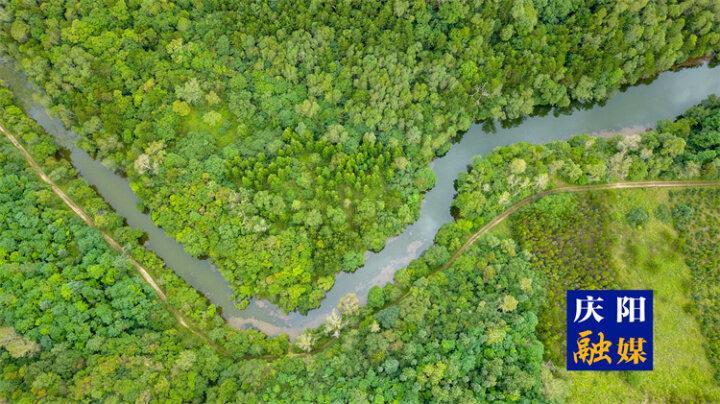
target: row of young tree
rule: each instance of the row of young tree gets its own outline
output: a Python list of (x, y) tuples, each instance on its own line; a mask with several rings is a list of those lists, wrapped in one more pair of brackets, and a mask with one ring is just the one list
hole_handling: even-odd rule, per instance
[[(531, 255), (532, 269), (547, 293), (538, 315), (537, 335), (544, 345), (543, 387), (546, 399), (551, 402), (576, 402), (594, 393), (599, 382), (605, 383), (605, 395), (616, 402), (649, 397), (658, 402), (675, 401), (714, 402), (718, 400), (718, 328), (714, 325), (717, 321), (718, 283), (717, 251), (719, 191), (709, 188), (689, 188), (682, 191), (666, 191), (661, 189), (592, 191), (549, 195), (535, 202), (510, 216), (510, 232), (520, 247)], [(589, 378), (565, 370), (565, 362), (574, 360), (572, 356), (566, 357), (567, 319), (565, 303), (565, 291), (579, 289), (654, 289), (654, 374), (616, 375)], [(695, 346), (682, 345), (683, 337)], [(671, 230), (674, 222), (677, 232)]]
[(423, 191), (434, 184), (427, 163), (475, 120), (519, 118), (530, 114), (536, 106), (568, 107), (573, 101), (592, 102), (604, 99), (622, 85), (635, 83), (679, 63), (716, 52), (720, 43), (718, 2), (702, 0), (652, 2), (637, 0), (616, 2), (527, 0), (490, 2), (400, 0), (391, 2), (215, 1), (43, 1), (10, 0), (0, 8), (0, 52), (9, 54), (47, 94), (57, 114), (82, 134), (82, 146), (108, 165), (126, 173), (155, 220), (196, 256), (210, 257), (230, 281), (243, 304), (252, 296), (266, 297), (287, 310), (316, 307), (338, 271), (360, 267), (364, 251), (377, 248), (417, 217)]
[(701, 329), (707, 343), (706, 350), (708, 357), (715, 369), (715, 380), (720, 384), (720, 264), (719, 259), (720, 253), (717, 241), (720, 236), (720, 219), (718, 211), (720, 204), (720, 193), (716, 190), (688, 190), (671, 194), (674, 206), (672, 213), (673, 222), (681, 238), (681, 249), (692, 272), (691, 288), (692, 292), (692, 312), (701, 324)]
[(612, 262), (612, 249), (614, 240), (609, 224), (608, 210), (603, 206), (603, 198), (595, 193), (579, 195), (566, 193), (545, 197), (511, 216), (511, 232), (514, 240), (525, 250), (532, 253), (531, 263), (533, 268), (543, 280), (543, 285), (546, 289), (546, 298), (539, 314), (538, 334), (545, 348), (545, 359), (551, 361), (559, 366), (563, 366), (565, 361), (566, 315), (565, 305), (557, 303), (565, 301), (566, 290), (581, 289), (610, 289), (617, 288), (618, 275), (616, 267)]
[[(693, 312), (700, 322), (702, 331), (708, 343), (707, 350), (709, 358), (715, 369), (715, 378), (720, 384), (720, 264), (718, 260), (720, 256), (719, 245), (717, 241), (720, 236), (720, 217), (717, 210), (720, 205), (720, 193), (716, 190), (687, 190), (670, 195), (674, 205), (671, 213), (674, 224), (681, 238), (682, 251), (692, 272)], [(694, 121), (692, 132), (696, 134), (692, 143), (706, 161), (720, 153), (720, 103), (716, 102), (705, 107), (692, 109), (687, 115)]]

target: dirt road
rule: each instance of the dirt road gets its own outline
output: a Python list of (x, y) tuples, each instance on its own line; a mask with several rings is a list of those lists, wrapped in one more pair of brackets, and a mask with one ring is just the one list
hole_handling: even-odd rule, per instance
[[(572, 193), (602, 190), (648, 188), (677, 188), (700, 187), (720, 187), (720, 181), (684, 181), (655, 181), (619, 182), (606, 184), (571, 186), (563, 186), (540, 192), (516, 202), (477, 231), (456, 251), (447, 263), (433, 272), (444, 270), (451, 266), (458, 258), (479, 239), (523, 207), (545, 196), (568, 192)], [(98, 228), (89, 215), (43, 172), (41, 168), (34, 160), (30, 154), (11, 132), (0, 125), (0, 130), (21, 153), (31, 168), (73, 212), (87, 224), (99, 230), (107, 243), (115, 250), (125, 255), (144, 280), (153, 288), (162, 301), (167, 302), (167, 297), (148, 270), (130, 256), (112, 236)], [(168, 305), (180, 324), (212, 345), (218, 348), (206, 335), (190, 326), (182, 314)]]
[(601, 190), (626, 189), (653, 188), (680, 188), (703, 187), (720, 187), (720, 181), (704, 181), (679, 180), (675, 181), (648, 181), (626, 182), (619, 182), (604, 184), (569, 186), (563, 186), (541, 192), (525, 198), (517, 202), (512, 205), (502, 213), (486, 224), (476, 232), (465, 242), (461, 248), (456, 251), (448, 262), (438, 270), (445, 270), (454, 263), (457, 258), (461, 255), (481, 237), (489, 232), (505, 220), (511, 215), (529, 204), (549, 195), (563, 193), (573, 193), (594, 191)]

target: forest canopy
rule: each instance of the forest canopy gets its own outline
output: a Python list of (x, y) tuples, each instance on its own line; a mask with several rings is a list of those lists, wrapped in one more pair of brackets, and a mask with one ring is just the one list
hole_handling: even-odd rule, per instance
[[(470, 400), (477, 396), (490, 400), (515, 400), (521, 397), (540, 397), (539, 366), (542, 348), (533, 331), (542, 290), (534, 284), (526, 255), (519, 254), (511, 240), (506, 240), (502, 253), (492, 251), (498, 240), (476, 246), (461, 263), (435, 277), (373, 289), (373, 305), (361, 309), (352, 298), (346, 299), (326, 325), (297, 339), (297, 351), (285, 356), (283, 338), (260, 340), (247, 330), (223, 340), (222, 333), (231, 334), (219, 327), (205, 329), (213, 338), (213, 346), (198, 340), (177, 324), (169, 310), (190, 302), (170, 299), (167, 307), (134, 271), (127, 258), (108, 247), (100, 232), (82, 222), (33, 172), (19, 153), (4, 137), (0, 142), (0, 319), (0, 399), (16, 402), (51, 401), (165, 401), (209, 402), (316, 401), (403, 397), (409, 399)], [(0, 89), (0, 116), (28, 146), (56, 180), (73, 191), (73, 196), (86, 195), (82, 202), (93, 205), (92, 190), (55, 156), (56, 147), (11, 101), (9, 91)], [(213, 325), (211, 311), (191, 317)], [(171, 293), (182, 293), (181, 286), (166, 283)], [(127, 230), (105, 223), (119, 237)], [(483, 277), (476, 276), (477, 267), (487, 268)], [(316, 356), (297, 353), (317, 349)], [(448, 301), (448, 291), (459, 293)]]
[[(455, 220), (438, 231), (433, 247), (395, 275), (395, 282), (372, 290), (364, 308), (351, 296), (345, 299), (322, 327), (307, 331), (288, 346), (287, 338), (263, 339), (248, 331), (234, 333), (214, 324), (213, 311), (184, 290), (181, 282), (166, 272), (164, 286), (182, 295), (164, 305), (141, 279), (133, 274), (126, 258), (110, 249), (97, 230), (89, 227), (72, 214), (27, 165), (18, 152), (5, 140), (0, 141), (0, 295), (0, 398), (13, 402), (52, 401), (161, 401), (230, 402), (429, 401), (446, 402), (550, 400), (557, 380), (544, 361), (545, 347), (538, 321), (558, 285), (551, 285), (557, 266), (537, 264), (545, 243), (527, 244), (533, 233), (483, 236), (460, 255), (453, 256), (476, 230), (521, 197), (564, 184), (588, 184), (641, 179), (719, 179), (720, 99), (714, 96), (673, 121), (658, 122), (657, 129), (625, 137), (600, 138), (584, 136), (543, 146), (520, 144), (503, 148), (475, 161), (456, 186)], [(698, 257), (687, 264), (693, 270), (694, 310), (709, 342), (717, 336), (712, 298), (718, 279), (708, 240), (717, 235), (706, 228), (717, 221), (717, 193), (688, 192), (677, 196), (672, 207), (653, 214), (675, 222), (686, 234), (688, 255)], [(0, 90), (0, 119), (17, 134), (48, 173), (92, 209), (93, 217), (106, 216), (101, 226), (131, 244), (139, 257), (138, 234), (132, 234), (102, 203), (57, 152), (52, 140), (15, 106), (8, 90)], [(169, 309), (191, 310), (191, 318), (201, 323), (215, 344), (206, 344), (179, 328)], [(603, 211), (593, 212), (591, 200), (580, 211), (594, 214), (598, 222), (592, 234), (605, 235)], [(586, 272), (561, 279), (571, 282), (591, 282)], [(717, 371), (717, 344), (712, 343), (707, 354)], [(593, 260), (587, 249), (561, 251)], [(565, 207), (574, 212), (578, 206), (566, 201)], [(537, 223), (561, 228), (560, 223)], [(577, 216), (559, 217), (572, 222)], [(234, 350), (228, 353), (214, 345)], [(710, 253), (693, 255), (700, 249)]]
[(339, 270), (351, 271), (362, 265), (365, 250), (380, 250), (389, 236), (396, 234), (417, 217), (423, 192), (435, 184), (428, 163), (475, 121), (525, 117), (540, 105), (566, 109), (572, 102), (588, 103), (603, 100), (619, 87), (646, 79), (683, 62), (715, 53), (720, 45), (720, 3), (711, 0), (669, 1), (452, 1), (334, 2), (276, 1), (43, 1), (10, 0), (0, 7), (0, 52), (9, 55), (46, 93), (57, 114), (82, 135), (81, 146), (109, 166), (126, 173), (154, 219), (197, 257), (209, 257), (232, 285), (242, 305), (252, 297), (265, 297), (286, 310), (316, 308)]

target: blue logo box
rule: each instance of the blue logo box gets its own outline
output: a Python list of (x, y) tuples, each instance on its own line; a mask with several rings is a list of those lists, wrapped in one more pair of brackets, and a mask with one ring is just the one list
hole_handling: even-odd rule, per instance
[(568, 290), (566, 298), (567, 332), (567, 370), (573, 371), (586, 370), (608, 371), (613, 370), (653, 370), (653, 290)]

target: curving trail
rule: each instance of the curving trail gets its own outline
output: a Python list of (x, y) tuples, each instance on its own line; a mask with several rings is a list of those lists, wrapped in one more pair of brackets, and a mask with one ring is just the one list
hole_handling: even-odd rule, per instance
[(481, 237), (489, 232), (515, 212), (528, 205), (546, 196), (561, 193), (575, 193), (602, 190), (627, 189), (652, 188), (680, 188), (703, 187), (720, 187), (720, 180), (712, 181), (688, 180), (660, 180), (656, 181), (629, 181), (601, 184), (569, 186), (563, 186), (539, 192), (516, 202), (503, 212), (492, 220), (484, 225), (467, 240), (452, 256), (449, 261), (434, 272), (446, 269), (452, 265), (457, 259), (461, 255)]
[[(570, 186), (562, 186), (539, 192), (516, 202), (492, 220), (484, 225), (469, 238), (451, 257), (445, 264), (427, 274), (426, 277), (436, 273), (447, 269), (480, 238), (488, 233), (504, 221), (511, 215), (526, 206), (546, 196), (563, 193), (576, 193), (603, 190), (626, 189), (655, 188), (683, 188), (706, 187), (720, 187), (720, 180), (711, 181), (693, 180), (659, 180), (657, 181), (630, 181), (601, 184)], [(336, 340), (330, 339), (323, 344), (319, 346), (310, 353), (303, 353), (299, 355), (308, 355), (318, 353), (330, 347)], [(410, 293), (407, 290), (396, 302), (405, 298)]]
[[(41, 180), (49, 185), (54, 193), (79, 217), (88, 225), (99, 231), (109, 246), (125, 256), (142, 277), (152, 288), (163, 302), (167, 303), (167, 297), (156, 281), (150, 274), (148, 270), (128, 254), (122, 246), (108, 233), (98, 228), (90, 216), (76, 203), (53, 181), (44, 173), (42, 169), (27, 150), (12, 133), (0, 124), (0, 130), (13, 145), (23, 156), (30, 167)], [(217, 349), (220, 349), (205, 334), (191, 326), (182, 314), (167, 304), (168, 309), (172, 312), (179, 324)]]
[[(548, 195), (570, 192), (575, 193), (602, 190), (650, 188), (720, 187), (720, 180), (714, 181), (684, 180), (672, 180), (664, 181), (655, 181), (619, 182), (603, 184), (568, 186), (563, 186), (539, 192), (514, 203), (500, 214), (484, 225), (469, 238), (452, 256), (444, 265), (431, 272), (431, 274), (448, 268), (480, 238), (488, 233), (520, 209)], [(104, 239), (114, 249), (127, 257), (133, 266), (153, 289), (163, 302), (167, 302), (167, 297), (147, 269), (129, 255), (124, 249), (111, 235), (97, 227), (89, 215), (78, 205), (56, 184), (46, 175), (30, 154), (12, 133), (0, 124), (0, 130), (23, 156), (32, 169), (72, 211), (88, 225), (100, 231)], [(178, 323), (219, 351), (224, 351), (219, 347), (202, 332), (190, 326), (184, 316), (168, 304), (169, 309), (177, 319)], [(314, 353), (321, 351), (331, 345), (333, 339), (315, 349)], [(399, 298), (405, 298), (405, 294)]]

